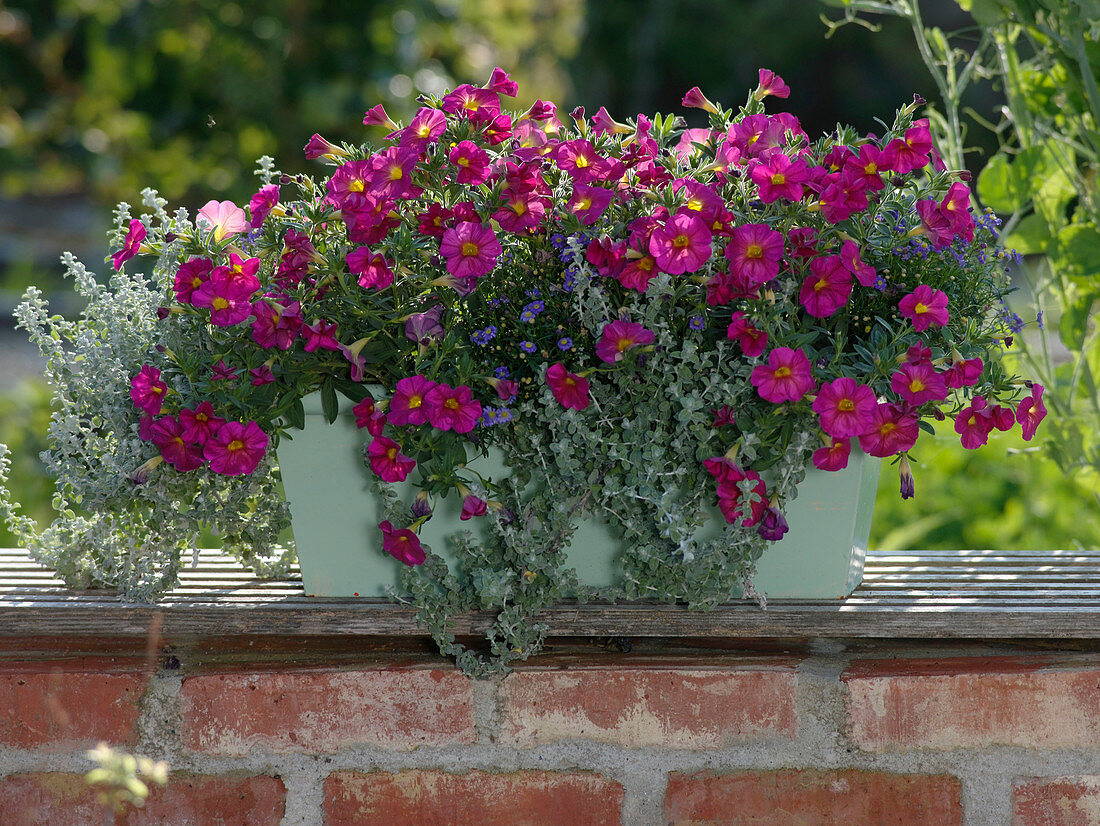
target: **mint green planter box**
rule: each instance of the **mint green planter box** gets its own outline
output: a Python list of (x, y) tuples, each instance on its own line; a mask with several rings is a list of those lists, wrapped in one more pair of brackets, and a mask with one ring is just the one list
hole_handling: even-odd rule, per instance
[[(318, 596), (384, 597), (387, 587), (396, 585), (403, 565), (381, 550), (380, 508), (370, 491), (371, 473), (363, 460), (362, 448), (367, 435), (356, 428), (353, 415), (343, 413), (332, 426), (325, 422), (318, 403), (311, 407), (307, 399), (305, 431), (292, 431), (293, 439), (281, 441), (278, 453), (306, 594)], [(773, 545), (760, 560), (754, 586), (772, 598), (839, 598), (851, 593), (861, 579), (880, 462), (854, 450), (848, 470), (834, 474), (811, 470), (787, 514), (790, 530), (783, 540)], [(567, 551), (569, 564), (576, 569), (581, 581), (594, 586), (608, 586), (617, 580), (617, 560), (626, 549), (614, 531), (604, 523), (593, 520), (580, 524)], [(436, 504), (433, 516), (421, 529), (420, 539), (457, 570), (446, 537), (460, 530), (480, 531), (482, 520), (460, 521), (461, 501), (454, 493)], [(504, 474), (505, 467), (491, 455), (478, 461), (479, 470), (488, 476)], [(410, 503), (416, 489), (408, 483), (396, 486), (399, 495)]]

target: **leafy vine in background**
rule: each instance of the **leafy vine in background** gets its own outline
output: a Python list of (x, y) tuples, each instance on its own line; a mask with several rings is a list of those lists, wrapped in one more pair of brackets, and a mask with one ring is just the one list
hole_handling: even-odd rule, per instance
[[(1100, 213), (1100, 0), (955, 0), (974, 17), (975, 29), (950, 33), (925, 24), (917, 0), (824, 0), (827, 5), (845, 9), (840, 21), (825, 20), (830, 33), (848, 22), (875, 28), (862, 15), (891, 15), (908, 21), (925, 64), (940, 91), (942, 113), (929, 106), (929, 117), (940, 133), (940, 144), (960, 168), (967, 141), (963, 113), (999, 134), (1003, 145), (985, 164), (977, 178), (977, 194), (986, 206), (1006, 216), (1002, 236), (1005, 246), (1036, 259), (1033, 268), (1021, 268), (1028, 277), (1040, 327), (1044, 316), (1057, 325), (1058, 340), (1066, 352), (1058, 354), (1044, 335), (1021, 335), (1016, 344), (1030, 371), (1044, 386), (1052, 414), (1041, 446), (1066, 474), (1075, 474), (1100, 491)], [(962, 107), (962, 96), (971, 82), (991, 78), (1003, 91), (1006, 103), (996, 124)], [(1009, 318), (1017, 332), (1022, 332), (1022, 320)]]

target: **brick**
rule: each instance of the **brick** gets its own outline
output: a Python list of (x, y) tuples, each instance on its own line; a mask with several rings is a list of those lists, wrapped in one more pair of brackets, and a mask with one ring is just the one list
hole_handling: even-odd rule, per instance
[(716, 748), (731, 743), (779, 737), (792, 739), (797, 735), (796, 672), (790, 661), (752, 667), (744, 664), (716, 668), (643, 666), (573, 668), (568, 670), (524, 669), (509, 675), (500, 688), (503, 704), (501, 742), (522, 747), (565, 740), (584, 739), (633, 747), (654, 746), (691, 749)]
[(139, 664), (110, 658), (75, 658), (66, 660), (25, 662), (0, 662), (0, 744), (11, 747), (53, 750), (73, 750), (93, 746), (100, 740), (122, 745), (132, 741), (141, 698), (150, 676)]
[(61, 773), (38, 773), (11, 776), (0, 781), (0, 822), (6, 826), (85, 826), (110, 822), (114, 826), (278, 826), (284, 815), (286, 791), (281, 781), (273, 777), (207, 776), (173, 773), (166, 788), (153, 786), (145, 806), (139, 809), (129, 806), (112, 820), (106, 820), (107, 810), (97, 802), (95, 791), (87, 785), (82, 775)]
[(781, 770), (728, 774), (671, 774), (666, 793), (663, 822), (671, 826), (747, 826), (752, 823), (773, 826), (801, 826), (805, 824), (858, 824), (864, 826), (960, 826), (963, 822), (960, 781), (953, 776), (904, 775), (867, 771), (818, 771)]
[(925, 748), (949, 749), (1005, 745), (1040, 748), (1095, 747), (1100, 741), (1100, 666), (1095, 660), (1051, 657), (960, 657), (856, 662), (842, 677), (847, 686), (847, 715), (850, 738), (861, 748), (878, 752)]
[(1014, 815), (1013, 826), (1093, 826), (1100, 822), (1100, 776), (1030, 778), (1018, 780), (1013, 789)]
[(486, 826), (616, 826), (620, 823), (624, 791), (620, 785), (595, 774), (576, 772), (519, 771), (507, 774), (494, 774), (478, 771), (458, 775), (435, 771), (410, 770), (396, 773), (377, 772), (369, 773), (337, 772), (327, 778), (324, 785), (325, 826), (359, 826), (366, 823), (384, 823), (388, 826), (441, 826), (452, 824), (476, 824)]
[(454, 669), (407, 668), (357, 670), (318, 669), (202, 674), (185, 678), (181, 690), (182, 734), (187, 747), (200, 752), (227, 755), (244, 755), (257, 748), (279, 753), (310, 752), (334, 752), (347, 747), (368, 745), (397, 750), (470, 743), (476, 738), (470, 680)]

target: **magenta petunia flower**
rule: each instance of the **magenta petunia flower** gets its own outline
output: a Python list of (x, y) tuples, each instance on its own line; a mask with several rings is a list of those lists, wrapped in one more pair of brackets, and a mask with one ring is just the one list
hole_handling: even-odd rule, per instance
[(203, 448), (203, 456), (210, 464), (211, 470), (222, 475), (233, 476), (247, 475), (253, 472), (265, 455), (269, 442), (269, 437), (254, 420), (246, 424), (230, 421), (220, 427), (205, 444)]
[(270, 366), (266, 363), (254, 368), (249, 368), (250, 384), (253, 386), (261, 386), (275, 381), (275, 376)]
[(285, 308), (268, 298), (262, 298), (252, 304), (252, 313), (254, 320), (252, 327), (252, 338), (262, 348), (276, 348), (287, 351), (299, 334), (301, 325), (300, 305), (297, 301)]
[(163, 459), (179, 472), (188, 472), (201, 467), (204, 461), (202, 447), (186, 439), (183, 427), (177, 417), (167, 416), (159, 419), (151, 425), (150, 439), (158, 449)]
[(797, 401), (815, 388), (809, 359), (803, 351), (785, 347), (778, 347), (769, 352), (768, 363), (757, 365), (751, 375), (751, 381), (763, 399), (777, 404), (789, 401)]
[(896, 152), (882, 150), (870, 143), (860, 145), (858, 155), (853, 155), (846, 160), (843, 170), (850, 180), (860, 187), (873, 192), (881, 191), (885, 186), (881, 173), (891, 171), (895, 162)]
[(947, 218), (953, 233), (958, 235), (968, 242), (973, 240), (974, 221), (970, 211), (970, 190), (963, 182), (953, 182), (939, 205), (940, 213)]
[(574, 186), (572, 195), (566, 206), (567, 210), (576, 216), (583, 225), (593, 225), (606, 210), (612, 199), (613, 191), (603, 187), (577, 182)]
[(821, 470), (833, 472), (841, 470), (847, 467), (851, 449), (851, 438), (833, 438), (829, 446), (816, 449), (812, 455), (813, 466)]
[(500, 114), (500, 101), (499, 96), (496, 92), (486, 89), (475, 87), (468, 84), (462, 84), (444, 97), (442, 101), (443, 111), (452, 114), (460, 114), (473, 122), (482, 124), (490, 122)]
[[(751, 470), (743, 470), (735, 467), (720, 480), (717, 487), (718, 505), (727, 522), (734, 523), (741, 519), (741, 526), (748, 527), (754, 525), (764, 516), (768, 506), (766, 486), (757, 473)], [(741, 489), (741, 484), (745, 479), (751, 483), (750, 494), (745, 494)], [(744, 514), (746, 502), (748, 505), (748, 515)]]
[(590, 402), (588, 381), (582, 376), (568, 372), (562, 363), (558, 362), (548, 368), (545, 373), (547, 383), (556, 400), (565, 408), (571, 408), (579, 411), (586, 409)]
[(489, 166), (489, 157), (487, 153), (470, 140), (464, 140), (455, 145), (447, 157), (456, 168), (455, 183), (476, 186), (488, 180), (490, 171)]
[(954, 363), (944, 372), (943, 377), (948, 388), (957, 389), (964, 387), (972, 386), (978, 382), (984, 369), (984, 361), (977, 357), (969, 360), (961, 360)]
[(805, 279), (800, 290), (799, 299), (808, 314), (816, 318), (824, 318), (830, 316), (846, 304), (852, 292), (852, 274), (844, 267), (841, 257), (837, 255), (828, 255), (810, 260), (810, 273)]
[(1016, 414), (1016, 420), (1021, 424), (1024, 441), (1030, 441), (1033, 437), (1038, 426), (1046, 416), (1047, 410), (1042, 401), (1044, 386), (1040, 384), (1033, 384), (1031, 396), (1024, 398), (1017, 407)]
[(136, 408), (151, 416), (155, 416), (160, 412), (167, 389), (167, 384), (160, 379), (161, 371), (147, 364), (131, 379), (131, 398)]
[(420, 158), (419, 153), (411, 147), (391, 146), (373, 155), (368, 160), (371, 166), (371, 172), (368, 185), (369, 193), (381, 201), (415, 196), (421, 191), (412, 184), (412, 174)]
[(987, 443), (988, 436), (995, 426), (992, 409), (988, 405), (984, 397), (976, 395), (972, 400), (970, 405), (962, 409), (955, 417), (954, 428), (959, 435), (962, 446), (967, 449), (976, 449)]
[(410, 529), (394, 529), (391, 523), (387, 520), (379, 523), (378, 527), (383, 532), (383, 550), (399, 561), (407, 565), (412, 566), (423, 564), (426, 559), (426, 554), (415, 532)]
[(949, 322), (949, 314), (947, 310), (948, 298), (946, 294), (939, 290), (934, 290), (927, 285), (921, 284), (914, 291), (903, 298), (898, 305), (903, 316), (910, 319), (916, 332), (922, 332), (932, 325), (943, 326)]
[(213, 262), (209, 258), (194, 257), (179, 266), (174, 281), (174, 289), (177, 301), (182, 304), (191, 304), (194, 292), (198, 289), (208, 280), (214, 268)]
[(238, 377), (239, 371), (226, 363), (224, 359), (221, 359), (212, 366), (210, 377), (210, 381), (233, 381)]
[(492, 71), (489, 81), (485, 84), (485, 88), (491, 91), (510, 97), (515, 97), (518, 93), (518, 83), (510, 78), (509, 74), (500, 67), (495, 67)]
[(487, 514), (487, 503), (482, 499), (471, 493), (464, 497), (460, 516), (460, 520), (465, 521), (475, 517), (479, 517)]
[(870, 429), (859, 436), (859, 444), (862, 450), (870, 456), (883, 457), (905, 452), (912, 448), (919, 434), (918, 418), (905, 412), (900, 406), (888, 403), (879, 403), (872, 415), (872, 423)]
[(425, 397), (437, 384), (421, 374), (400, 379), (396, 384), (388, 409), (389, 422), (395, 426), (412, 425), (421, 425), (428, 422), (428, 409), (425, 405)]
[(655, 258), (649, 254), (637, 253), (637, 257), (633, 257), (634, 250), (628, 250), (622, 268), (617, 271), (614, 276), (624, 288), (633, 289), (639, 292), (645, 292), (651, 279), (659, 273)]
[(933, 145), (928, 119), (917, 119), (906, 131), (904, 138), (896, 138), (888, 144), (887, 150), (896, 153), (893, 172), (904, 174), (927, 165)]
[(260, 287), (260, 282), (256, 276), (233, 271), (230, 267), (223, 266), (215, 269), (207, 280), (198, 287), (191, 296), (191, 303), (197, 307), (210, 309), (211, 313), (210, 322), (216, 326), (232, 326), (244, 321), (252, 314), (252, 297)]
[(869, 386), (861, 384), (848, 377), (841, 377), (821, 386), (811, 408), (819, 415), (822, 429), (830, 436), (841, 439), (858, 436), (870, 429), (873, 423), (872, 415), (877, 406), (877, 400), (874, 392)]
[(253, 229), (258, 228), (279, 202), (280, 194), (280, 188), (276, 183), (263, 186), (249, 201), (250, 225)]
[(406, 320), (405, 333), (406, 338), (419, 344), (426, 345), (443, 335), (444, 329), (441, 323), (443, 309), (441, 305), (435, 305), (426, 311), (409, 315)]
[(374, 253), (368, 247), (362, 246), (347, 254), (345, 259), (350, 272), (358, 277), (358, 286), (368, 289), (383, 289), (392, 285), (394, 281), (394, 274), (384, 256), (380, 253)]
[(213, 406), (210, 401), (203, 401), (194, 410), (187, 408), (181, 409), (178, 416), (182, 431), (182, 436), (184, 440), (203, 446), (227, 421), (215, 415)]
[(754, 93), (754, 97), (759, 100), (768, 95), (773, 95), (778, 98), (784, 99), (789, 97), (790, 89), (780, 76), (776, 74), (772, 71), (761, 67), (758, 71), (758, 87)]
[(711, 113), (718, 113), (718, 107), (708, 99), (706, 97), (698, 86), (694, 86), (682, 98), (681, 105), (687, 108), (698, 108)]
[(196, 224), (212, 232), (215, 242), (219, 242), (225, 237), (248, 231), (251, 227), (245, 212), (231, 201), (222, 201), (210, 200), (200, 209), (196, 219)]
[(602, 330), (600, 339), (595, 346), (597, 356), (606, 363), (615, 363), (622, 360), (626, 351), (638, 346), (652, 344), (655, 338), (654, 333), (639, 323), (622, 320), (616, 320), (605, 325)]
[(891, 376), (891, 389), (911, 405), (918, 406), (930, 401), (941, 401), (947, 398), (948, 389), (943, 377), (927, 360), (916, 363), (905, 363)]
[(381, 435), (387, 420), (386, 413), (376, 407), (374, 399), (368, 396), (351, 409), (355, 416), (357, 428), (361, 429), (365, 428), (373, 437)]
[(740, 312), (733, 312), (727, 331), (727, 339), (736, 340), (745, 356), (751, 358), (755, 358), (761, 355), (767, 349), (768, 337), (766, 332), (758, 329), (750, 323), (744, 314)]
[(794, 202), (800, 201), (804, 193), (804, 185), (809, 179), (809, 172), (805, 162), (799, 159), (793, 160), (781, 151), (774, 151), (764, 155), (761, 160), (752, 163), (750, 177), (757, 185), (761, 202), (771, 203), (781, 198)]
[(680, 212), (670, 218), (665, 224), (654, 229), (650, 237), (649, 251), (654, 257), (659, 268), (663, 271), (673, 275), (695, 272), (704, 266), (711, 255), (712, 232), (698, 216), (689, 212)]
[(454, 388), (444, 383), (438, 383), (426, 393), (424, 400), (428, 421), (432, 426), (442, 430), (452, 430), (457, 433), (466, 433), (473, 429), (482, 413), (482, 404), (473, 397), (471, 389), (466, 384)]
[(301, 336), (305, 339), (304, 350), (308, 352), (313, 352), (319, 349), (324, 349), (336, 351), (340, 350), (340, 344), (336, 337), (337, 323), (329, 323), (322, 318), (311, 325), (303, 324), (300, 329)]
[(123, 241), (122, 248), (111, 256), (115, 270), (119, 271), (124, 263), (134, 257), (138, 252), (141, 243), (147, 236), (147, 231), (142, 222), (136, 219), (132, 219), (129, 224), (128, 229)]
[(383, 125), (391, 129), (395, 129), (398, 127), (386, 112), (383, 104), (379, 103), (367, 110), (364, 115), (362, 123), (366, 126), (375, 125)]
[(867, 287), (873, 286), (877, 278), (876, 270), (861, 260), (859, 247), (854, 241), (846, 240), (841, 245), (840, 259), (844, 268), (854, 276), (862, 286)]
[(748, 224), (734, 227), (731, 239), (725, 248), (725, 255), (730, 263), (730, 271), (745, 280), (755, 288), (772, 279), (778, 274), (784, 246), (782, 233), (764, 224)]
[(445, 113), (435, 108), (421, 107), (413, 117), (408, 126), (399, 133), (399, 138), (401, 145), (411, 146), (418, 149), (436, 141), (446, 129), (446, 118)]
[(445, 258), (448, 272), (457, 279), (475, 279), (492, 271), (502, 250), (500, 243), (491, 229), (478, 222), (464, 221), (445, 231), (440, 244), (440, 254)]
[(325, 156), (336, 157), (343, 157), (347, 154), (340, 148), (318, 134), (314, 133), (303, 148), (304, 157), (310, 160)]
[(603, 177), (607, 170), (608, 164), (605, 158), (599, 155), (591, 143), (584, 139), (576, 139), (559, 143), (552, 152), (551, 156), (558, 168), (570, 175), (576, 182), (589, 182)]
[(367, 453), (369, 466), (374, 473), (388, 483), (402, 482), (415, 467), (416, 463), (413, 459), (401, 453), (401, 446), (393, 440), (387, 437), (379, 435), (374, 437), (368, 446)]

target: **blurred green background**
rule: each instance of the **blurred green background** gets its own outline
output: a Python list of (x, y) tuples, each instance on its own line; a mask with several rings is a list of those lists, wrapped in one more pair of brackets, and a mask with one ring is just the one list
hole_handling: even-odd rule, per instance
[[(48, 519), (50, 488), (37, 463), (48, 414), (48, 391), (28, 376), (38, 365), (11, 329), (10, 312), (27, 283), (40, 284), (62, 312), (78, 310), (61, 279), (57, 255), (70, 248), (95, 268), (106, 252), (102, 235), (118, 200), (136, 203), (146, 185), (192, 211), (211, 198), (245, 201), (255, 191), (254, 160), (272, 154), (283, 171), (319, 171), (300, 151), (314, 131), (332, 140), (363, 141), (362, 112), (380, 101), (399, 120), (415, 109), (417, 96), (484, 79), (499, 64), (520, 83), (519, 106), (541, 97), (593, 112), (603, 104), (619, 120), (643, 112), (679, 110), (682, 93), (698, 84), (710, 98), (736, 105), (755, 84), (758, 66), (776, 70), (793, 89), (786, 106), (812, 135), (843, 121), (869, 132), (917, 93), (932, 101), (936, 96), (905, 24), (885, 18), (878, 33), (850, 25), (826, 40), (822, 5), (808, 0), (381, 0), (364, 3), (311, 0), (0, 0), (0, 388), (0, 439), (16, 453), (12, 486), (30, 513)], [(1005, 439), (978, 453), (963, 452), (947, 426), (940, 438), (923, 440), (916, 453), (917, 498), (899, 500), (896, 473), (884, 468), (871, 546), (898, 548), (1067, 548), (1100, 544), (1095, 492), (1083, 481), (1068, 480), (1041, 456)], [(926, 20), (950, 30), (971, 22), (953, 1), (922, 2)], [(977, 86), (968, 105), (991, 114), (1000, 103), (996, 88)], [(968, 141), (991, 151), (997, 139), (977, 130)], [(12, 538), (0, 528), (0, 547)], [(982, 150), (971, 161), (981, 168)]]

